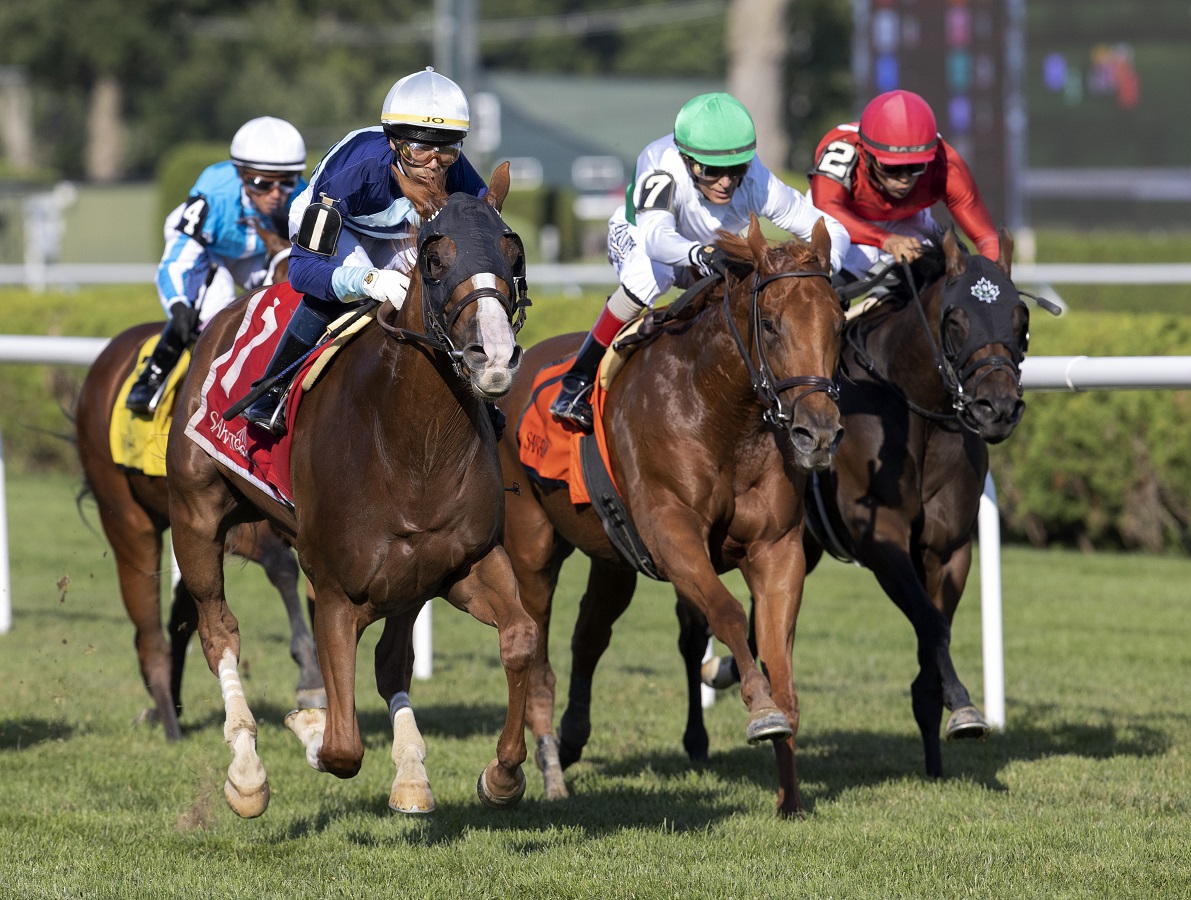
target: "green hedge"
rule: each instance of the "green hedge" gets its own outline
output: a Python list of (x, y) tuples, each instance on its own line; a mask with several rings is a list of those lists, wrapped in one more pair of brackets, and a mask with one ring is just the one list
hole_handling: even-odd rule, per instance
[[(991, 449), (992, 469), (1007, 537), (1041, 546), (1056, 543), (1083, 547), (1191, 551), (1191, 391), (1099, 391), (1082, 393), (1026, 393), (1027, 413), (1010, 440)], [(1036, 310), (1032, 317), (1031, 356), (1146, 356), (1191, 355), (1191, 318), (1155, 314), (1069, 313), (1057, 321)]]

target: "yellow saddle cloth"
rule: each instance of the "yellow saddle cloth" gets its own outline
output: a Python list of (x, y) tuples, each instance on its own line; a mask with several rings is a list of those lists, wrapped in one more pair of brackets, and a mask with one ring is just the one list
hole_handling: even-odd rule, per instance
[(186, 374), (190, 357), (189, 350), (185, 351), (168, 377), (164, 394), (151, 418), (133, 414), (126, 406), (127, 396), (156, 346), (160, 335), (155, 335), (146, 341), (139, 350), (136, 364), (118, 392), (111, 418), (109, 437), (113, 462), (123, 467), (141, 471), (150, 476), (166, 476), (165, 463), (167, 440), (175, 405), (178, 386)]

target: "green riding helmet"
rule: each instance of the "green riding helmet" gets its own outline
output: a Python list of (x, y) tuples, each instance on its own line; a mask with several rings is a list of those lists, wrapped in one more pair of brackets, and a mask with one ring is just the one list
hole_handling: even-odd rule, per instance
[(752, 118), (742, 103), (727, 93), (718, 92), (697, 95), (683, 106), (676, 117), (674, 132), (675, 143), (682, 153), (705, 165), (727, 167), (751, 162), (756, 152), (756, 135)]

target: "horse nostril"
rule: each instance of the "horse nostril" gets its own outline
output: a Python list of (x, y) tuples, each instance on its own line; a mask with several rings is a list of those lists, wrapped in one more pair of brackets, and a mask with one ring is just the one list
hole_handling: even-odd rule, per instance
[(831, 443), (830, 450), (832, 454), (836, 454), (844, 435), (844, 430), (841, 426), (836, 432)]
[(1024, 414), (1025, 408), (1025, 403), (1021, 400), (1017, 400), (1014, 404), (1010, 416), (1010, 422), (1014, 425), (1019, 423)]
[(462, 351), (462, 360), (469, 370), (483, 369), (486, 364), (488, 358), (483, 346), (480, 344), (468, 344)]

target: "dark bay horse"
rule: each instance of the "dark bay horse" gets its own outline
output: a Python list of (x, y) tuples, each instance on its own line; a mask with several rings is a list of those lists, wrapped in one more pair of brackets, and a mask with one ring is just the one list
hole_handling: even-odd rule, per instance
[[(382, 618), (407, 638), (417, 611), (435, 595), (497, 629), (508, 694), (506, 719), (494, 759), (479, 776), (478, 793), (486, 806), (511, 807), (524, 794), (524, 711), (529, 669), (537, 651), (538, 629), (522, 607), (509, 559), (498, 542), (504, 514), (504, 494), (493, 426), (484, 402), (507, 392), (521, 354), (515, 340), (525, 256), (519, 239), (498, 216), (510, 182), (506, 163), (497, 170), (484, 200), (454, 193), (433, 217), (424, 209), (409, 293), (398, 311), (386, 303), (377, 310), (377, 320), (343, 347), (316, 389), (306, 394), (291, 429), (292, 509), (261, 493), (253, 484), (206, 454), (185, 432), (185, 421), (199, 408), (202, 376), (231, 345), (246, 304), (234, 305), (215, 318), (199, 341), (169, 443), (168, 462), (173, 538), (183, 578), (197, 601), (203, 650), (224, 691), (226, 741), (234, 752), (224, 796), (240, 816), (260, 815), (268, 805), (268, 783), (255, 747), (256, 724), (239, 683), (237, 622), (223, 594), (222, 537), (233, 524), (265, 518), (293, 536), (301, 566), (314, 585), (316, 650), (327, 689), (328, 708), (292, 713), (286, 722), (303, 742), (310, 765), (344, 778), (357, 774), (364, 752), (355, 711), (356, 647), (364, 628)], [(376, 677), (381, 693), (406, 674), (381, 668)]]
[[(943, 775), (939, 727), (944, 708), (951, 711), (944, 732), (948, 739), (986, 737), (990, 728), (957, 675), (950, 653), (951, 624), (970, 570), (973, 537), (988, 466), (988, 445), (1007, 440), (1024, 413), (1019, 369), (1027, 349), (1029, 313), (1010, 277), (1013, 242), (1002, 229), (998, 263), (967, 253), (949, 231), (942, 244), (916, 261), (889, 295), (849, 324), (845, 332), (840, 393), (844, 437), (829, 469), (815, 475), (807, 500), (810, 523), (806, 538), (808, 568), (813, 568), (825, 552), (861, 563), (916, 629), (920, 671), (912, 684), (912, 708), (923, 739), (927, 775)], [(708, 681), (729, 682), (728, 660), (712, 660), (704, 670)], [(691, 622), (686, 642), (702, 649), (700, 625)], [(697, 727), (702, 730), (702, 711), (697, 709)]]
[[(799, 720), (791, 657), (805, 571), (802, 543), (804, 473), (826, 466), (841, 435), (835, 383), (844, 313), (827, 277), (830, 241), (820, 220), (809, 244), (796, 240), (774, 247), (767, 244), (754, 215), (746, 239), (723, 234), (718, 244), (750, 275), (706, 288), (685, 313), (668, 319), (660, 309), (645, 320), (656, 336), (635, 350), (609, 388), (603, 414), (613, 479), (658, 573), (703, 614), (717, 636), (742, 656), (742, 697), (749, 712), (745, 736), (749, 743), (774, 742), (779, 778), (778, 809), (784, 815), (798, 815), (802, 808), (795, 763), (795, 741)], [(507, 500), (505, 544), (520, 586), (522, 600), (543, 633), (541, 656), (535, 661), (527, 709), (548, 798), (567, 796), (561, 768), (577, 760), (590, 732), (590, 693), (595, 666), (610, 640), (612, 625), (632, 599), (637, 573), (615, 549), (591, 505), (573, 506), (567, 489), (534, 483), (519, 459), (516, 430), (510, 426), (500, 446), (506, 481), (520, 481), (522, 493)], [(591, 566), (574, 639), (568, 708), (554, 737), (554, 679), (544, 640), (561, 564), (576, 547), (590, 558)], [(554, 338), (532, 347), (503, 405), (513, 423), (530, 402), (535, 373), (577, 349), (581, 333)], [(718, 575), (739, 568), (756, 598), (758, 660), (748, 648), (748, 615)]]
[[(169, 527), (167, 479), (123, 468), (113, 461), (109, 433), (116, 396), (135, 363), (142, 343), (160, 331), (161, 323), (147, 323), (130, 328), (114, 337), (91, 366), (78, 395), (75, 419), (76, 443), (87, 486), (96, 501), (101, 523), (116, 560), (122, 600), (136, 630), (135, 642), (142, 678), (154, 702), (153, 714), (161, 722), (168, 740), (180, 739), (181, 690), (186, 648), (197, 626), (197, 610), (192, 597), (181, 582), (175, 587), (167, 631), (163, 633), (160, 603), (160, 577), (163, 533)], [(296, 701), (300, 708), (325, 705), (325, 694), (315, 655), (313, 638), (305, 620), (297, 588), (298, 564), (279, 534), (263, 525), (249, 524), (228, 532), (227, 550), (261, 565), (285, 604), (291, 631), (290, 652), (300, 669)], [(266, 231), (270, 256), (274, 260), (273, 279), (285, 280), (287, 264), (276, 257), (289, 243)]]

